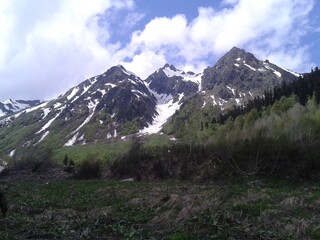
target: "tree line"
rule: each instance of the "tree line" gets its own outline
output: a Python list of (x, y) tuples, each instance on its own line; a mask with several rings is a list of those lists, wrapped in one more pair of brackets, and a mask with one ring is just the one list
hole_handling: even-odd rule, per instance
[(287, 83), (284, 80), (280, 85), (276, 86), (272, 89), (265, 90), (263, 96), (257, 96), (250, 100), (245, 105), (235, 106), (224, 113), (220, 113), (216, 121), (217, 123), (221, 124), (225, 123), (227, 119), (231, 117), (231, 118), (235, 119), (237, 116), (245, 114), (249, 112), (253, 109), (260, 111), (269, 106), (272, 105), (282, 97), (288, 97), (293, 95), (297, 97), (298, 102), (303, 106), (305, 106), (309, 98), (313, 98), (316, 104), (320, 104), (320, 71), (318, 67), (316, 67), (309, 72), (299, 76), (298, 80)]

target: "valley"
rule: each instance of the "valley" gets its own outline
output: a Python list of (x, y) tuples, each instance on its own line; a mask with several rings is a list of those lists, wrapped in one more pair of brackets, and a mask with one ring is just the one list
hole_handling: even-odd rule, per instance
[(2, 170), (0, 174), (1, 189), (5, 191), (9, 204), (8, 217), (1, 220), (0, 239), (248, 239), (319, 239), (319, 224), (320, 116), (320, 72), (317, 67), (309, 72), (299, 74), (275, 65), (266, 60), (260, 60), (244, 50), (234, 47), (215, 64), (201, 73), (185, 72), (167, 63), (144, 80), (118, 64), (100, 75), (88, 79), (54, 99), (3, 114), (0, 118), (0, 155)]

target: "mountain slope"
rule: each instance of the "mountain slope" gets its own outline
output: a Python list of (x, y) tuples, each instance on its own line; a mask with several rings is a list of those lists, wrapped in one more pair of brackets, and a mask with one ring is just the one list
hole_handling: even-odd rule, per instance
[(150, 124), (145, 128), (139, 132), (143, 134), (157, 133), (161, 130), (162, 126), (167, 120), (170, 117), (178, 110), (183, 102), (191, 96), (197, 93), (200, 88), (202, 74), (196, 74), (192, 72), (185, 72), (174, 67), (173, 65), (165, 64), (164, 66), (156, 71), (152, 74), (145, 80), (148, 86), (150, 92), (156, 97), (157, 101), (157, 105), (156, 109), (158, 114), (153, 120), (152, 124)]
[(255, 96), (262, 96), (265, 89), (271, 89), (275, 86), (280, 85), (282, 81), (289, 82), (297, 80), (299, 74), (286, 70), (271, 63), (267, 60), (263, 61), (258, 59), (252, 54), (236, 47), (233, 47), (230, 51), (223, 56), (215, 65), (204, 70), (202, 81), (202, 90), (207, 92), (207, 102), (217, 105), (223, 108), (236, 104), (243, 104), (247, 99), (251, 99)]
[[(158, 133), (166, 121), (165, 133), (174, 134), (178, 137), (188, 135), (196, 138), (192, 129), (209, 129), (211, 122), (222, 110), (235, 104), (243, 104), (246, 100), (263, 94), (264, 89), (270, 88), (284, 81), (293, 81), (297, 79), (297, 74), (285, 70), (267, 61), (258, 60), (252, 54), (238, 48), (233, 48), (212, 67), (205, 69), (203, 73), (197, 74), (180, 70), (168, 64), (153, 73), (144, 81), (119, 65), (111, 68), (104, 73), (86, 80), (55, 99), (2, 118), (0, 122), (0, 154), (7, 154), (11, 155), (29, 148), (58, 147), (116, 140), (135, 133), (143, 134)], [(171, 120), (166, 122), (172, 116)]]
[(0, 125), (5, 126), (1, 128), (0, 135), (0, 145), (1, 149), (6, 149), (7, 153), (19, 148), (34, 147), (40, 144), (58, 146), (70, 146), (74, 144), (83, 144), (90, 142), (107, 140), (113, 138), (117, 138), (119, 134), (124, 135), (130, 134), (135, 132), (151, 123), (156, 114), (156, 98), (151, 94), (143, 81), (138, 77), (132, 73), (127, 71), (121, 66), (115, 66), (102, 74), (87, 80), (55, 99), (24, 111), (4, 119), (0, 121)]
[(201, 139), (206, 135), (212, 134), (212, 129), (216, 120), (221, 112), (236, 105), (243, 105), (249, 100), (257, 96), (261, 97), (266, 89), (273, 89), (273, 87), (279, 85), (283, 82), (289, 82), (296, 81), (300, 75), (277, 66), (267, 61), (258, 60), (254, 55), (236, 47), (234, 47), (227, 53), (214, 65), (205, 69), (202, 76), (201, 91), (184, 102), (179, 110), (172, 116), (171, 121), (166, 124), (164, 128), (165, 133), (174, 135), (179, 138), (195, 139), (193, 140)]
[(0, 117), (17, 112), (18, 112), (27, 108), (33, 107), (34, 106), (40, 103), (40, 100), (32, 100), (28, 101), (22, 100), (16, 100), (8, 99), (8, 100), (1, 102), (0, 103)]

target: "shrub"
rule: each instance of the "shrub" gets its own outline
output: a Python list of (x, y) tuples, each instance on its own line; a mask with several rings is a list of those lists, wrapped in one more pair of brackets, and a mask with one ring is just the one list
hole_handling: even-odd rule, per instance
[(77, 179), (97, 179), (101, 177), (102, 173), (102, 165), (100, 160), (96, 159), (95, 155), (89, 154), (85, 157), (87, 158), (81, 163), (77, 172), (76, 172), (74, 177)]

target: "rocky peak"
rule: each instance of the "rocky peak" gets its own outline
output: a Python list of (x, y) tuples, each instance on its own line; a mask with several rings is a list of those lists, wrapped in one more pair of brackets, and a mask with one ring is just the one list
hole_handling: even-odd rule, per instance
[(279, 85), (283, 82), (290, 82), (296, 80), (299, 74), (297, 74), (277, 66), (267, 61), (263, 61), (258, 59), (251, 53), (237, 47), (233, 47), (230, 51), (220, 58), (214, 66), (206, 68), (202, 79), (202, 90), (207, 91), (209, 95), (213, 100), (213, 102), (219, 102), (221, 106), (226, 105), (230, 99), (233, 100), (233, 103), (240, 104), (246, 99), (256, 96), (260, 96), (263, 94), (264, 90), (272, 88), (276, 85)]
[(228, 85), (232, 85), (242, 89), (242, 91), (247, 91), (257, 89), (263, 90), (274, 86), (281, 83), (283, 81), (291, 81), (296, 79), (296, 75), (289, 71), (281, 68), (267, 61), (258, 60), (253, 54), (245, 51), (234, 46), (230, 51), (220, 58), (218, 62), (212, 67), (205, 68), (202, 84), (204, 90), (208, 90), (212, 89), (216, 86), (221, 84)]
[(177, 69), (174, 65), (165, 64), (163, 67), (156, 71), (147, 78), (146, 81), (151, 91), (156, 95), (162, 99), (163, 95), (170, 96), (177, 100), (180, 99), (179, 95), (188, 96), (194, 94), (198, 91), (201, 79), (200, 74), (195, 74), (191, 72), (186, 73), (182, 70)]

